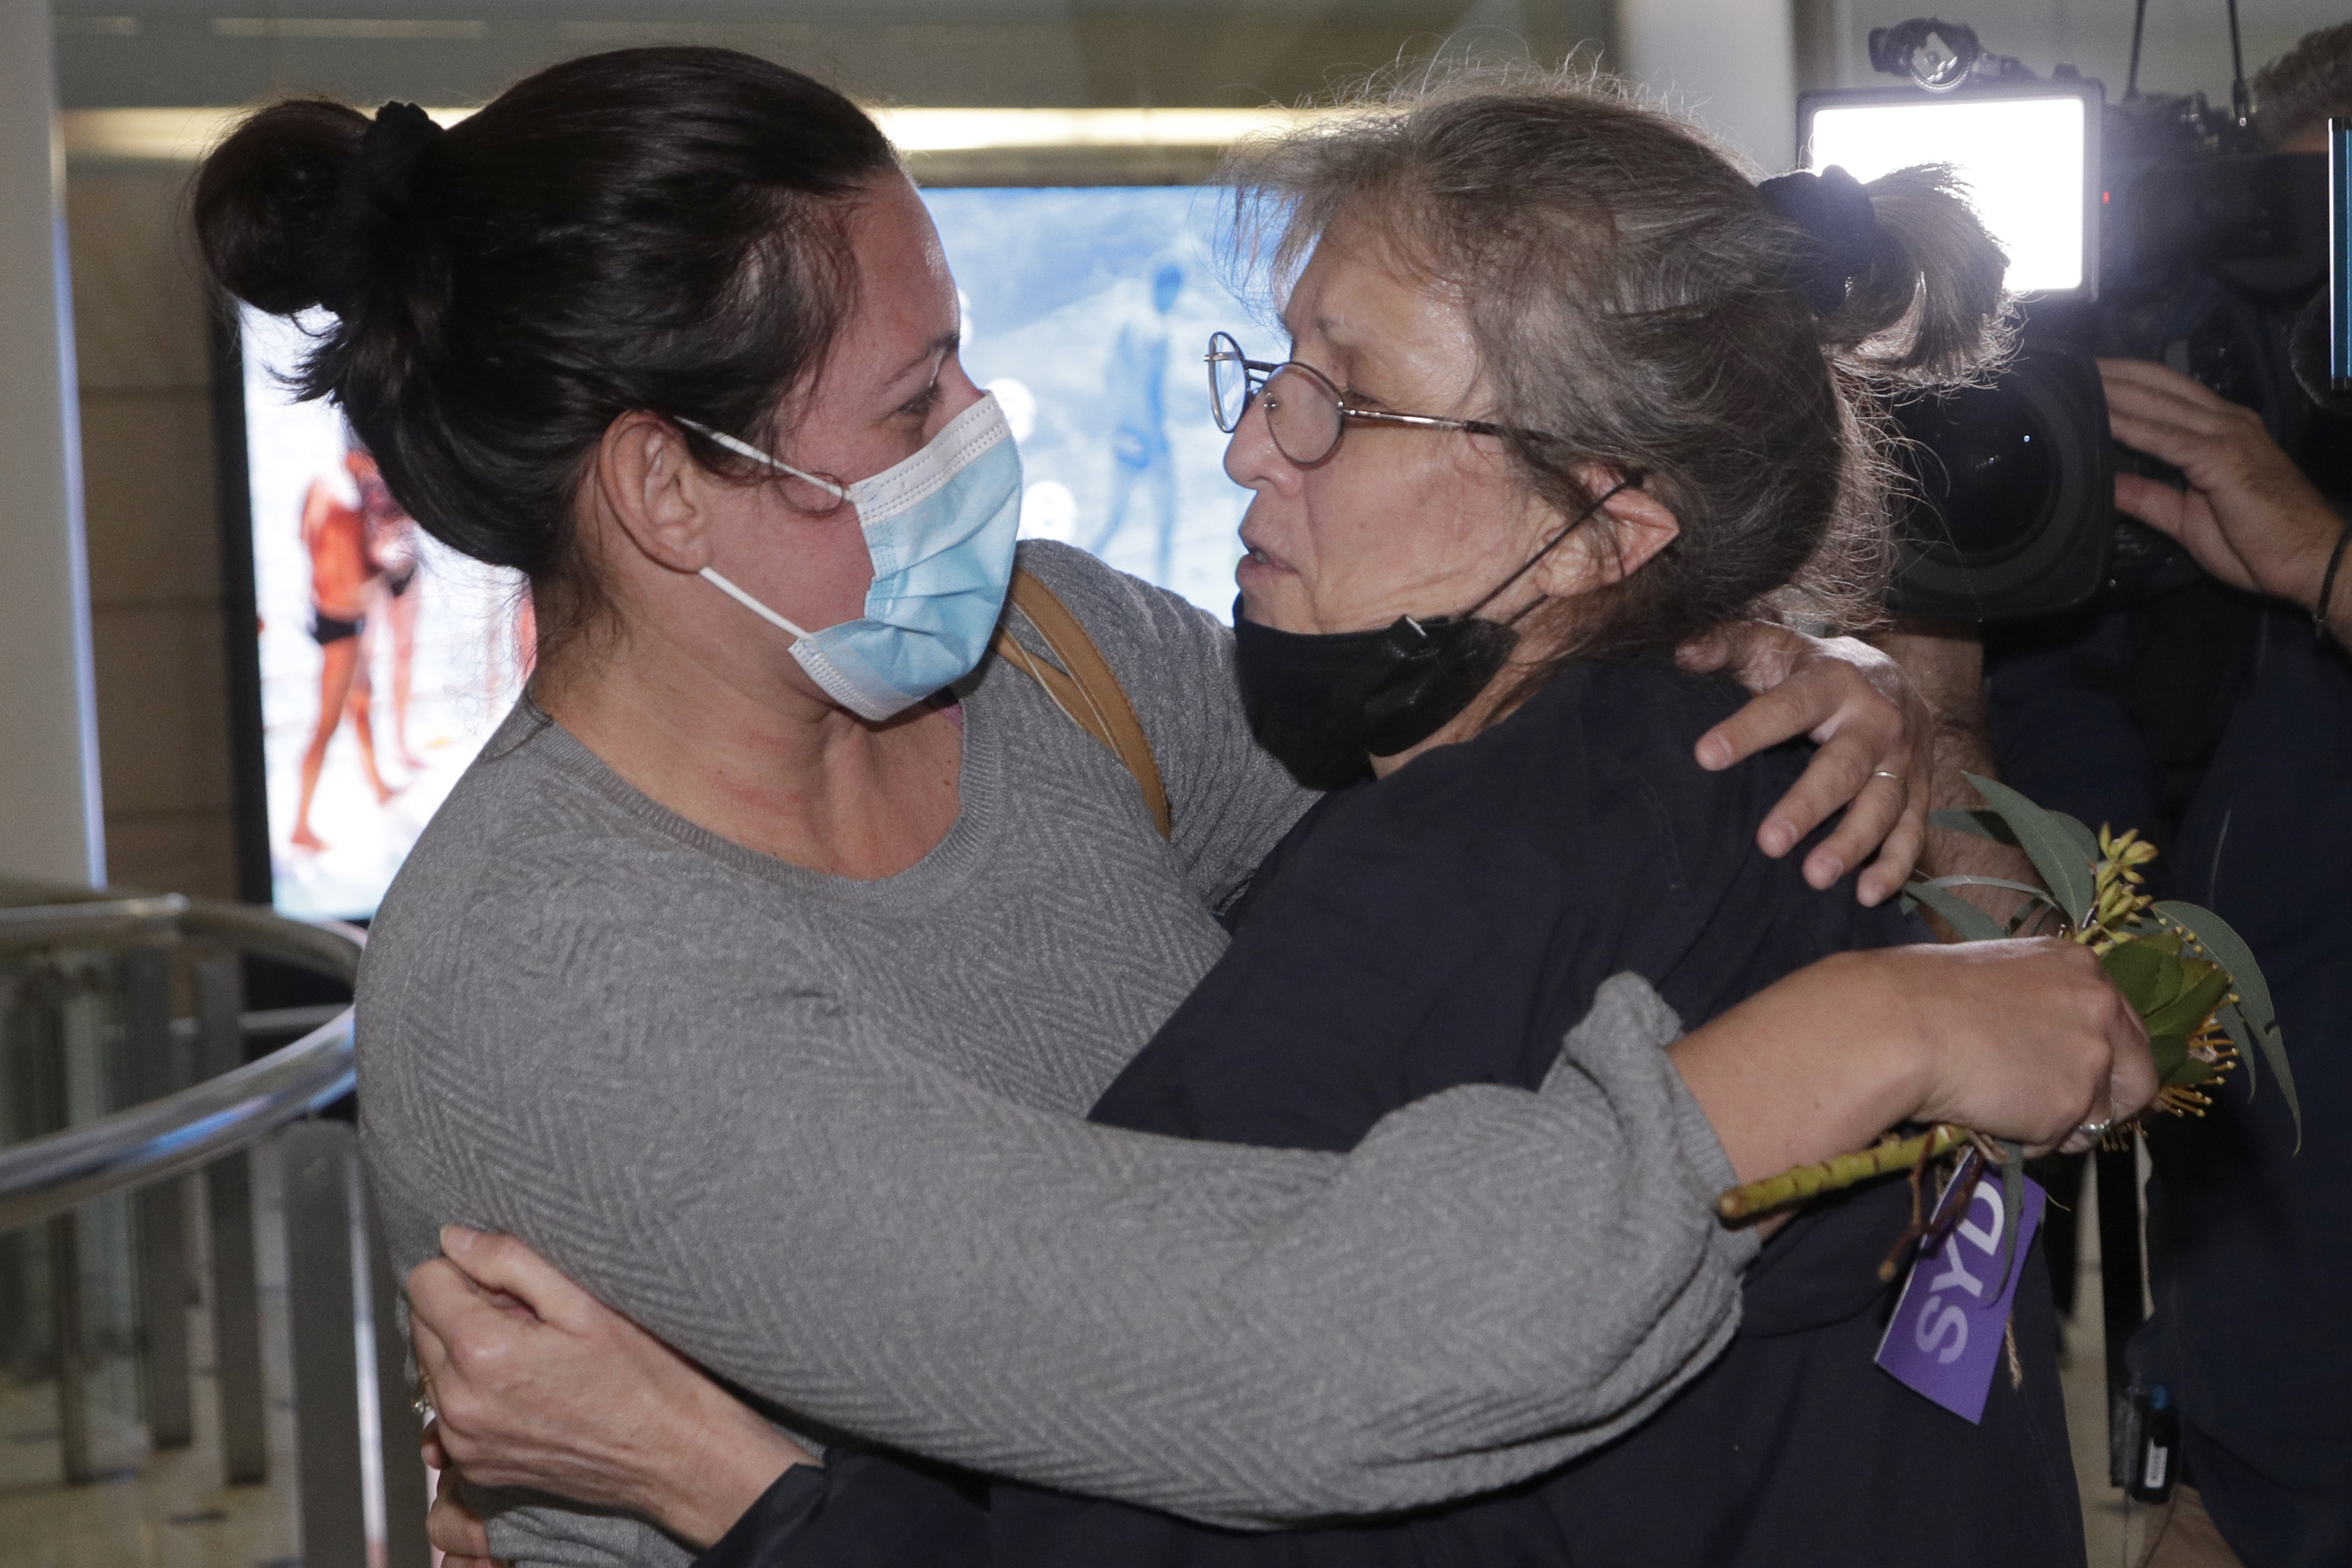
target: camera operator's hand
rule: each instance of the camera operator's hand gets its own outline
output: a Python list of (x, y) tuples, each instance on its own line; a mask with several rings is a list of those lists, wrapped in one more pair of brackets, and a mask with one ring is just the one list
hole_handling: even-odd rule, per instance
[[(2182, 470), (2189, 487), (2181, 491), (2144, 476), (2118, 475), (2116, 499), (2118, 508), (2179, 542), (2211, 575), (2233, 586), (2277, 597), (2314, 612), (2327, 562), (2345, 523), (2268, 434), (2258, 415), (2163, 365), (2139, 361), (2100, 360), (2115, 439)], [(2339, 583), (2327, 616), (2339, 643), (2352, 632), (2348, 595)]]

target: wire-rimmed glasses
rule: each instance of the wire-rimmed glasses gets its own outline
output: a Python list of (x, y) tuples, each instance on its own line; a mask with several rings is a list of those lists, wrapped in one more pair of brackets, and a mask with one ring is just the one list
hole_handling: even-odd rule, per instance
[(1230, 333), (1213, 333), (1206, 354), (1213, 414), (1220, 430), (1229, 434), (1237, 430), (1252, 402), (1263, 397), (1270, 434), (1282, 455), (1296, 466), (1311, 467), (1328, 460), (1350, 422), (1495, 435), (1516, 434), (1546, 441), (1557, 438), (1492, 423), (1368, 409), (1349, 404), (1340, 390), (1325, 374), (1300, 361), (1268, 362), (1247, 360)]

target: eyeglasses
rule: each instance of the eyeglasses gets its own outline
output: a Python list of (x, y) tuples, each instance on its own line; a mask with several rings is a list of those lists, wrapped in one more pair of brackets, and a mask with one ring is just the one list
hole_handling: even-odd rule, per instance
[(1339, 389), (1323, 373), (1300, 361), (1268, 362), (1245, 360), (1233, 336), (1220, 331), (1212, 335), (1206, 355), (1213, 417), (1220, 430), (1229, 434), (1237, 430), (1252, 402), (1263, 396), (1269, 431), (1277, 449), (1287, 461), (1300, 467), (1313, 467), (1329, 459), (1350, 422), (1501, 436), (1509, 435), (1556, 443), (1559, 437), (1492, 423), (1367, 409), (1349, 405)]

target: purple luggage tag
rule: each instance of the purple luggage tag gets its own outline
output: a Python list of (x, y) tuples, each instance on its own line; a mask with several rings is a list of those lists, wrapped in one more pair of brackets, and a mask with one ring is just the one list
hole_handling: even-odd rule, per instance
[(1874, 1360), (1903, 1384), (1973, 1424), (1980, 1420), (2001, 1350), (2011, 1302), (2043, 1210), (2046, 1194), (2031, 1178), (2025, 1179), (2015, 1245), (2005, 1281), (2001, 1279), (2005, 1219), (1998, 1171), (1978, 1176), (1958, 1222), (1937, 1245), (1924, 1249), (1916, 1260)]

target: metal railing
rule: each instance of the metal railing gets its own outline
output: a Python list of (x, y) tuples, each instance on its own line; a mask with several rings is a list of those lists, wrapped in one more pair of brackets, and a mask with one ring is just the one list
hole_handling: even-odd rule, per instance
[(423, 1568), (424, 1478), (394, 1309), (397, 1291), (362, 1186), (352, 1124), (320, 1113), (346, 1100), (354, 1087), (352, 1012), (345, 1006), (286, 1046), (247, 1062), (248, 1036), (316, 1018), (320, 1009), (255, 1014), (243, 1010), (243, 959), (262, 956), (352, 984), (365, 936), (338, 922), (301, 923), (243, 904), (0, 883), (0, 1087), (16, 1086), (17, 1105), (0, 1148), (0, 1240), (13, 1239), (47, 1281), (62, 1473), (68, 1484), (98, 1479), (90, 1424), (93, 1370), (136, 1354), (133, 1387), (153, 1448), (185, 1446), (194, 1435), (187, 1310), (194, 1280), (189, 1199), (198, 1200), (211, 1243), (210, 1296), (224, 1482), (262, 1484), (269, 1470), (252, 1155), (268, 1150), (281, 1170), (302, 1559), (307, 1568)]

